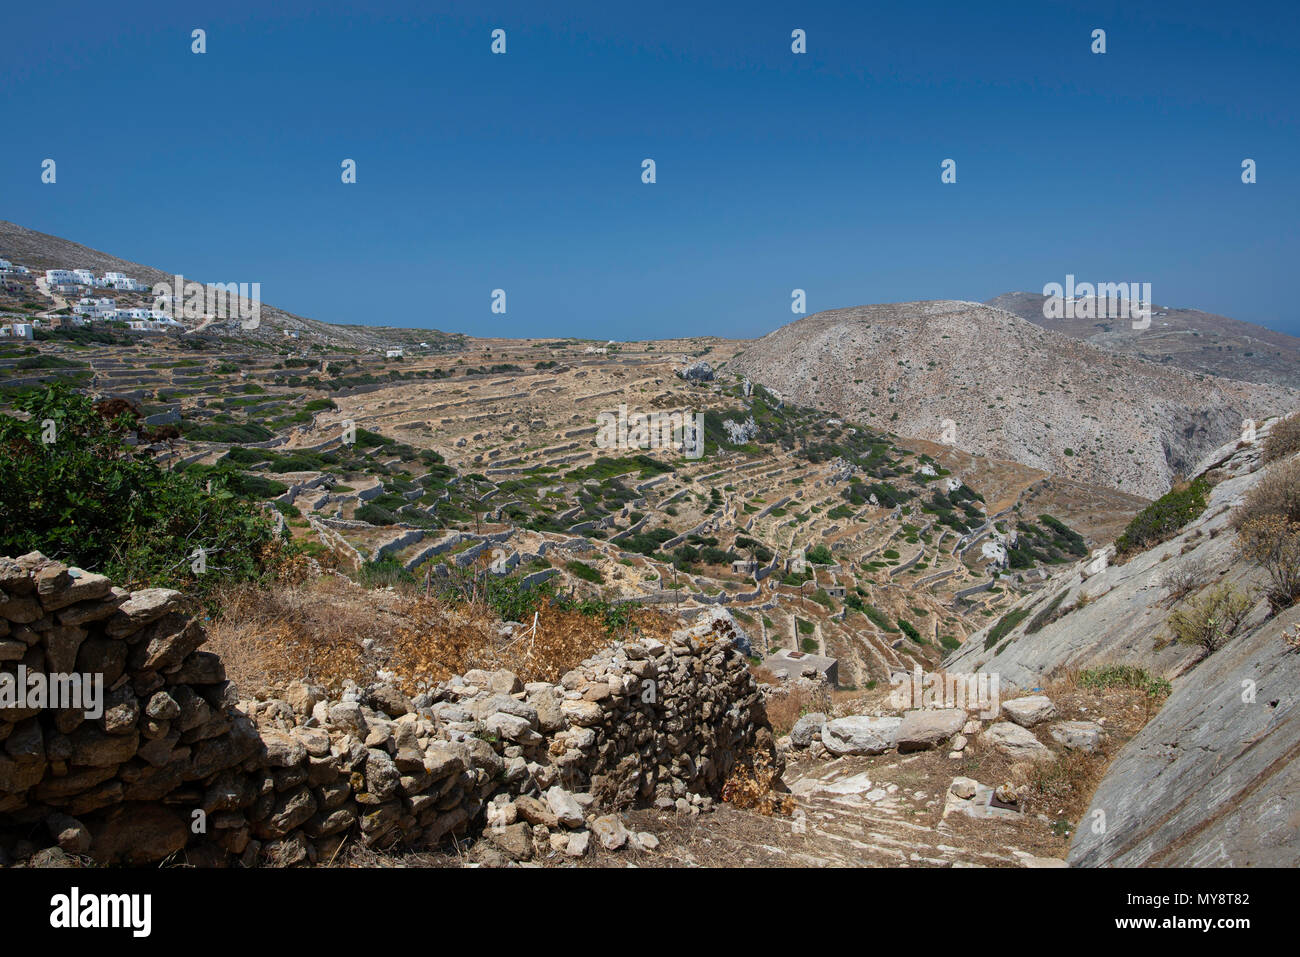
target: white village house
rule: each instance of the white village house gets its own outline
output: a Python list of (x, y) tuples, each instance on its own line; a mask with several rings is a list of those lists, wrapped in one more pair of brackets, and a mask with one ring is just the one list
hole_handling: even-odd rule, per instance
[(119, 272), (105, 272), (102, 281), (104, 285), (121, 291), (146, 291), (149, 287), (133, 278)]
[(92, 318), (105, 319), (113, 318), (117, 308), (116, 300), (112, 298), (83, 298), (73, 305), (73, 312), (78, 315), (88, 316)]
[(30, 323), (13, 323), (9, 325), (0, 325), (0, 337), (30, 340), (34, 339), (34, 326)]

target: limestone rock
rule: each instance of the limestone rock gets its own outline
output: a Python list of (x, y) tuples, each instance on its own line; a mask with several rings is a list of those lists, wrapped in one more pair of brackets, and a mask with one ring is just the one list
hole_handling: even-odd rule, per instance
[(1016, 724), (1008, 722), (997, 722), (984, 733), (989, 745), (1015, 760), (1046, 761), (1052, 760), (1052, 752), (1040, 742), (1032, 732)]
[(963, 709), (946, 709), (924, 710), (919, 709), (906, 712), (897, 733), (897, 746), (900, 752), (927, 750), (944, 743), (959, 733), (968, 718)]
[(796, 721), (789, 735), (790, 742), (793, 747), (800, 749), (804, 749), (810, 746), (815, 735), (819, 734), (827, 719), (826, 714), (819, 712), (812, 712), (803, 715)]
[(839, 756), (851, 754), (858, 755), (881, 754), (897, 746), (899, 728), (903, 722), (903, 718), (893, 717), (852, 716), (829, 721), (823, 726), (821, 740), (823, 745), (832, 755)]
[(607, 814), (596, 818), (592, 823), (592, 830), (596, 835), (605, 849), (613, 851), (621, 849), (629, 840), (629, 833), (621, 818), (614, 814)]
[(1103, 729), (1098, 723), (1090, 721), (1063, 721), (1052, 724), (1049, 728), (1049, 734), (1056, 742), (1071, 750), (1078, 750), (1090, 753), (1096, 751), (1100, 746)]
[(1033, 695), (1002, 702), (1002, 713), (1008, 719), (1025, 728), (1031, 727), (1055, 716), (1057, 712), (1055, 706), (1045, 695)]

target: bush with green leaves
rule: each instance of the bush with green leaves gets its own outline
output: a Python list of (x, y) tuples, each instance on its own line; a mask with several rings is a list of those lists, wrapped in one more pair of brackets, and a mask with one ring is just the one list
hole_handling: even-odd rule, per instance
[(1117, 554), (1122, 557), (1137, 551), (1145, 550), (1170, 538), (1204, 511), (1207, 505), (1210, 485), (1204, 478), (1198, 478), (1189, 483), (1179, 484), (1148, 506), (1133, 519), (1116, 542)]
[(1171, 613), (1167, 623), (1179, 643), (1199, 646), (1203, 657), (1208, 657), (1238, 634), (1254, 603), (1250, 596), (1225, 583)]
[(105, 574), (127, 588), (151, 585), (185, 589), (202, 594), (221, 582), (252, 580), (265, 572), (275, 533), (270, 519), (227, 486), (223, 471), (201, 476), (163, 469), (146, 450), (126, 444), (136, 425), (128, 414), (108, 420), (87, 396), (57, 384), (15, 398), (14, 408), (28, 418), (0, 414), (0, 555), (16, 556), (34, 550), (61, 561)]

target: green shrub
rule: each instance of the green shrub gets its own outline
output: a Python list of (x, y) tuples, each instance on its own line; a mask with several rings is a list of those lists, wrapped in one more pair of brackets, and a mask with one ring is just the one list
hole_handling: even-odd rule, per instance
[[(26, 420), (0, 414), (0, 554), (19, 555), (37, 549), (47, 556), (107, 575), (124, 588), (151, 585), (188, 589), (203, 595), (222, 582), (252, 580), (266, 571), (275, 533), (268, 517), (248, 505), (227, 484), (229, 476), (217, 469), (201, 477), (162, 469), (146, 451), (124, 444), (131, 427), (127, 416), (110, 423), (97, 412), (89, 398), (58, 384), (15, 398), (14, 408), (31, 416)], [(44, 420), (54, 421), (55, 441), (48, 445), (41, 442)], [(203, 548), (203, 572), (195, 570), (197, 548)]]
[(818, 544), (806, 552), (805, 557), (806, 561), (813, 564), (835, 564), (835, 559), (827, 546), (823, 544)]
[(603, 583), (603, 576), (597, 568), (583, 562), (577, 560), (573, 560), (566, 563), (565, 568), (577, 577), (588, 582), (599, 583)]
[(990, 648), (1019, 624), (1029, 613), (1029, 608), (1018, 608), (1005, 613), (990, 630), (984, 641), (985, 650)]
[(929, 642), (922, 638), (918, 630), (910, 622), (905, 619), (900, 618), (896, 620), (899, 628), (913, 642), (919, 644), (925, 644)]
[(354, 517), (358, 520), (372, 525), (383, 526), (398, 524), (399, 520), (396, 515), (381, 506), (372, 503), (368, 503), (355, 510)]
[(1098, 690), (1113, 688), (1131, 688), (1143, 691), (1149, 698), (1160, 698), (1168, 696), (1172, 690), (1170, 682), (1163, 678), (1153, 676), (1144, 669), (1133, 665), (1115, 664), (1092, 669), (1087, 669), (1079, 673), (1077, 682), (1081, 687)]
[(1058, 594), (1040, 611), (1034, 617), (1026, 628), (1026, 634), (1035, 633), (1048, 624), (1062, 616), (1056, 614), (1069, 589), (1065, 589)]
[(358, 571), (358, 579), (365, 586), (371, 588), (385, 587), (390, 585), (413, 584), (416, 580), (414, 575), (405, 569), (399, 561), (391, 557), (385, 557), (377, 561), (366, 562)]
[(882, 630), (889, 633), (896, 633), (898, 630), (890, 621), (886, 615), (870, 603), (862, 602), (862, 610), (870, 620)]
[(1170, 538), (1205, 510), (1210, 486), (1203, 478), (1198, 478), (1189, 483), (1178, 485), (1149, 505), (1132, 520), (1116, 542), (1117, 555), (1123, 556), (1152, 547)]
[(1239, 592), (1230, 585), (1225, 584), (1211, 590), (1200, 598), (1173, 612), (1167, 622), (1177, 641), (1181, 643), (1200, 646), (1203, 657), (1214, 653), (1238, 633), (1253, 604), (1249, 596)]

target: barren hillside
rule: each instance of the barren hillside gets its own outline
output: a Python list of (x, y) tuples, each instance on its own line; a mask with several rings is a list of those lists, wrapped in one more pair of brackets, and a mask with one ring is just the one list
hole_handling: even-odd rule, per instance
[(1300, 407), (1300, 391), (1217, 378), (1115, 354), (1038, 326), (1002, 310), (972, 302), (932, 301), (857, 307), (820, 313), (784, 326), (744, 349), (728, 367), (799, 402), (849, 415), (900, 434), (943, 441), (946, 421), (952, 444), (969, 452), (1019, 461), (1070, 480), (1103, 485), (1151, 498), (1164, 492), (1175, 475), (1187, 471), (1202, 455), (1240, 432), (1243, 421)]
[(1135, 330), (1129, 322), (1102, 318), (1044, 319), (1044, 295), (1027, 292), (1011, 292), (987, 301), (988, 305), (1003, 309), (1043, 327), (1090, 343), (1105, 349), (1192, 371), (1247, 381), (1300, 387), (1300, 339), (1255, 324), (1197, 310), (1154, 305), (1149, 328)]

